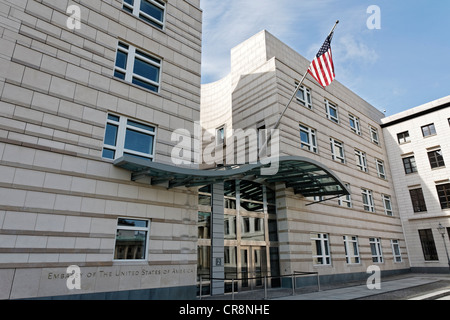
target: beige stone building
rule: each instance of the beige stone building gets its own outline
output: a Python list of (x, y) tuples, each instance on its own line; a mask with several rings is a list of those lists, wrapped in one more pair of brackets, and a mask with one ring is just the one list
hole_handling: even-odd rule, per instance
[[(234, 277), (255, 277), (261, 268), (271, 276), (286, 275), (296, 272), (319, 272), (322, 281), (343, 281), (368, 277), (367, 268), (372, 265), (378, 265), (384, 275), (409, 270), (409, 259), (393, 185), (393, 180), (387, 156), (386, 144), (380, 125), (383, 114), (337, 81), (324, 89), (309, 75), (280, 123), (279, 156), (301, 157), (305, 160), (317, 163), (326, 168), (346, 184), (350, 194), (339, 198), (325, 192), (309, 192), (307, 187), (287, 178), (265, 178), (264, 189), (273, 191), (275, 198), (274, 211), (262, 210), (257, 216), (237, 204), (224, 210), (237, 221), (237, 235), (230, 240), (225, 239), (225, 252), (234, 258), (228, 260), (228, 272)], [(214, 83), (202, 85), (201, 98), (201, 121), (204, 128), (225, 137), (223, 141), (224, 154), (236, 154), (236, 150), (228, 148), (236, 130), (240, 129), (258, 131), (273, 127), (310, 62), (266, 31), (262, 31), (231, 50), (231, 71), (229, 75)], [(261, 219), (269, 224), (267, 228), (269, 234), (257, 241), (243, 237), (246, 227), (244, 219), (248, 216)], [(292, 167), (293, 171), (308, 173), (308, 168)], [(258, 256), (260, 250), (266, 251), (262, 264)], [(237, 186), (230, 189), (233, 195), (238, 193)], [(200, 247), (212, 245), (208, 242), (201, 241)], [(226, 165), (234, 165), (232, 159)], [(248, 272), (253, 267), (254, 273)]]
[[(171, 163), (171, 133), (178, 128), (193, 130), (193, 121), (200, 118), (200, 74), (202, 15), (198, 0), (134, 0), (81, 1), (53, 0), (10, 0), (0, 2), (0, 299), (12, 299), (87, 294), (96, 298), (195, 298), (197, 227), (197, 189), (181, 188), (168, 190), (164, 186), (132, 181), (130, 172), (114, 165), (113, 160), (125, 155), (159, 163)], [(73, 285), (66, 285), (70, 275), (66, 269), (72, 264), (81, 269), (80, 288), (76, 288), (76, 274), (70, 281)]]
[(400, 209), (400, 214), (403, 226), (412, 270), (420, 272), (448, 272), (450, 268), (448, 255), (450, 230), (450, 170), (448, 166), (450, 150), (450, 96), (422, 105), (381, 120), (391, 165), (395, 189)]

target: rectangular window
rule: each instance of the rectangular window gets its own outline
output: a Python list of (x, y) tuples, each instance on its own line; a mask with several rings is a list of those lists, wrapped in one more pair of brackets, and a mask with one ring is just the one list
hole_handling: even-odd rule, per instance
[(216, 145), (219, 146), (224, 144), (225, 140), (225, 127), (223, 126), (216, 129)]
[(165, 11), (165, 2), (157, 0), (123, 0), (123, 9), (128, 12), (136, 16), (150, 24), (160, 29), (164, 29)]
[(361, 135), (360, 124), (360, 119), (355, 116), (351, 114), (349, 114), (349, 121), (351, 130), (355, 133), (359, 135)]
[(148, 220), (143, 220), (124, 218), (119, 218), (118, 221), (115, 241), (114, 260), (146, 260), (147, 258), (149, 231), (150, 224)]
[(424, 137), (430, 136), (432, 135), (436, 135), (436, 132), (435, 128), (434, 123), (423, 126), (421, 128), (423, 136)]
[(339, 123), (338, 110), (337, 106), (329, 101), (327, 100), (325, 100), (327, 118), (332, 121), (336, 123)]
[[(342, 206), (349, 208), (352, 208), (352, 203), (351, 196), (350, 194), (348, 195), (343, 196), (338, 199), (338, 203), (341, 207)], [(349, 190), (350, 190), (350, 185), (347, 183), (345, 183), (346, 188)]]
[(332, 157), (333, 160), (343, 163), (345, 163), (344, 146), (344, 145), (342, 142), (338, 141), (333, 138), (330, 138), (330, 142)]
[(407, 131), (403, 132), (397, 134), (398, 142), (400, 144), (406, 143), (411, 141), (410, 139), (409, 132)]
[(210, 233), (211, 227), (211, 213), (209, 212), (200, 212), (199, 210), (198, 215), (198, 225), (197, 223), (198, 229), (198, 239), (211, 239)]
[(374, 204), (373, 195), (371, 190), (363, 189), (361, 189), (362, 193), (363, 206), (365, 211), (371, 212), (375, 212)]
[(391, 197), (383, 194), (382, 197), (382, 199), (384, 207), (385, 214), (389, 216), (393, 216), (393, 212), (392, 208)]
[(349, 264), (359, 264), (360, 262), (360, 257), (358, 245), (358, 237), (356, 236), (349, 236), (345, 235), (347, 236), (343, 236), (345, 252), (346, 259), (346, 263)]
[[(311, 95), (311, 91), (310, 89), (303, 86), (300, 86), (300, 87), (296, 94), (296, 98), (298, 102), (309, 109), (312, 109), (312, 102)], [(296, 87), (298, 84), (299, 83), (296, 83)]]
[(398, 262), (402, 262), (402, 256), (401, 254), (399, 240), (391, 240), (391, 245), (393, 253), (394, 261), (395, 262), (400, 263)]
[(378, 130), (375, 128), (371, 126), (369, 127), (370, 129), (370, 133), (371, 141), (377, 145), (379, 145), (379, 141)]
[(316, 132), (315, 130), (300, 124), (300, 132), (301, 144), (301, 148), (304, 149), (317, 153), (317, 147)]
[(450, 183), (448, 183), (446, 184), (436, 185), (439, 201), (442, 209), (449, 209), (450, 207)]
[(423, 230), (418, 230), (421, 244), (424, 257), (425, 261), (435, 261), (439, 260), (435, 245), (432, 229), (421, 229)]
[(313, 253), (313, 259), (314, 265), (331, 265), (331, 257), (329, 247), (329, 238), (328, 234), (319, 233), (311, 234), (311, 242)]
[(430, 164), (430, 165), (432, 169), (440, 167), (444, 167), (445, 165), (441, 149), (437, 150), (436, 150), (428, 152), (428, 156)]
[(414, 212), (425, 212), (428, 210), (427, 209), (423, 193), (422, 188), (416, 188), (418, 189), (413, 189), (409, 190)]
[(368, 172), (366, 156), (366, 153), (359, 150), (355, 149), (355, 154), (357, 167), (362, 171), (364, 172)]
[(383, 258), (381, 244), (381, 239), (379, 238), (369, 238), (369, 241), (371, 250), (372, 258), (372, 262), (377, 263), (383, 263)]
[(377, 174), (379, 178), (386, 179), (385, 169), (384, 168), (384, 161), (377, 159), (375, 159), (376, 162)]
[(118, 49), (117, 48), (114, 76), (125, 81), (139, 86), (154, 92), (159, 92), (161, 67), (161, 60), (135, 48), (134, 46), (119, 42)]
[(417, 168), (414, 156), (410, 156), (408, 157), (402, 158), (403, 163), (405, 172), (405, 174), (408, 174), (417, 172)]
[(126, 154), (141, 158), (153, 160), (154, 156), (154, 149), (156, 128), (153, 126), (134, 121), (122, 116), (119, 116), (108, 114), (104, 142), (103, 152), (102, 157), (110, 159), (116, 159), (121, 157)]

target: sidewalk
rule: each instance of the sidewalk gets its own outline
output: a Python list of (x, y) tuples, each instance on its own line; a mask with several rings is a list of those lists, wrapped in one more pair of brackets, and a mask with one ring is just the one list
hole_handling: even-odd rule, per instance
[(371, 290), (365, 285), (352, 286), (315, 292), (300, 294), (292, 296), (287, 296), (274, 299), (272, 300), (350, 300), (362, 298), (374, 295), (377, 295), (399, 290), (407, 289), (436, 282), (443, 280), (450, 280), (450, 276), (432, 275), (410, 275), (412, 276), (401, 279), (384, 281), (381, 282), (381, 289), (375, 289)]

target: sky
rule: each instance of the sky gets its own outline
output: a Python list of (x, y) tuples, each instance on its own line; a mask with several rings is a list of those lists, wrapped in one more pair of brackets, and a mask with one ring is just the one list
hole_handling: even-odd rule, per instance
[[(332, 48), (336, 79), (375, 107), (389, 116), (440, 98), (450, 95), (450, 0), (444, 0), (256, 0), (201, 0), (203, 15), (202, 83), (209, 83), (220, 79), (230, 72), (230, 50), (234, 47), (260, 31), (265, 29), (306, 58), (311, 61), (317, 53), (336, 20), (341, 21), (336, 29), (332, 42)], [(379, 9), (379, 15), (372, 10), (368, 12), (369, 7), (376, 5)]]

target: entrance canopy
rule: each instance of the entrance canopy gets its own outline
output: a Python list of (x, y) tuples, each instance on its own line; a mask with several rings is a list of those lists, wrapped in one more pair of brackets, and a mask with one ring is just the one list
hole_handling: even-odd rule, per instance
[(238, 165), (230, 167), (223, 167), (206, 170), (193, 169), (180, 167), (156, 162), (128, 155), (124, 155), (113, 162), (115, 166), (131, 171), (131, 180), (135, 181), (147, 177), (151, 178), (150, 185), (164, 185), (168, 188), (202, 186), (221, 182), (232, 179), (253, 180), (262, 183), (274, 183), (278, 182), (285, 183), (286, 187), (292, 188), (296, 194), (300, 194), (306, 197), (317, 196), (335, 196), (348, 195), (349, 192), (337, 176), (330, 170), (316, 161), (304, 157), (290, 156), (286, 156), (278, 158), (278, 170), (276, 174), (270, 175), (263, 175), (261, 169), (268, 168), (275, 164), (270, 162), (265, 164), (261, 163)]

